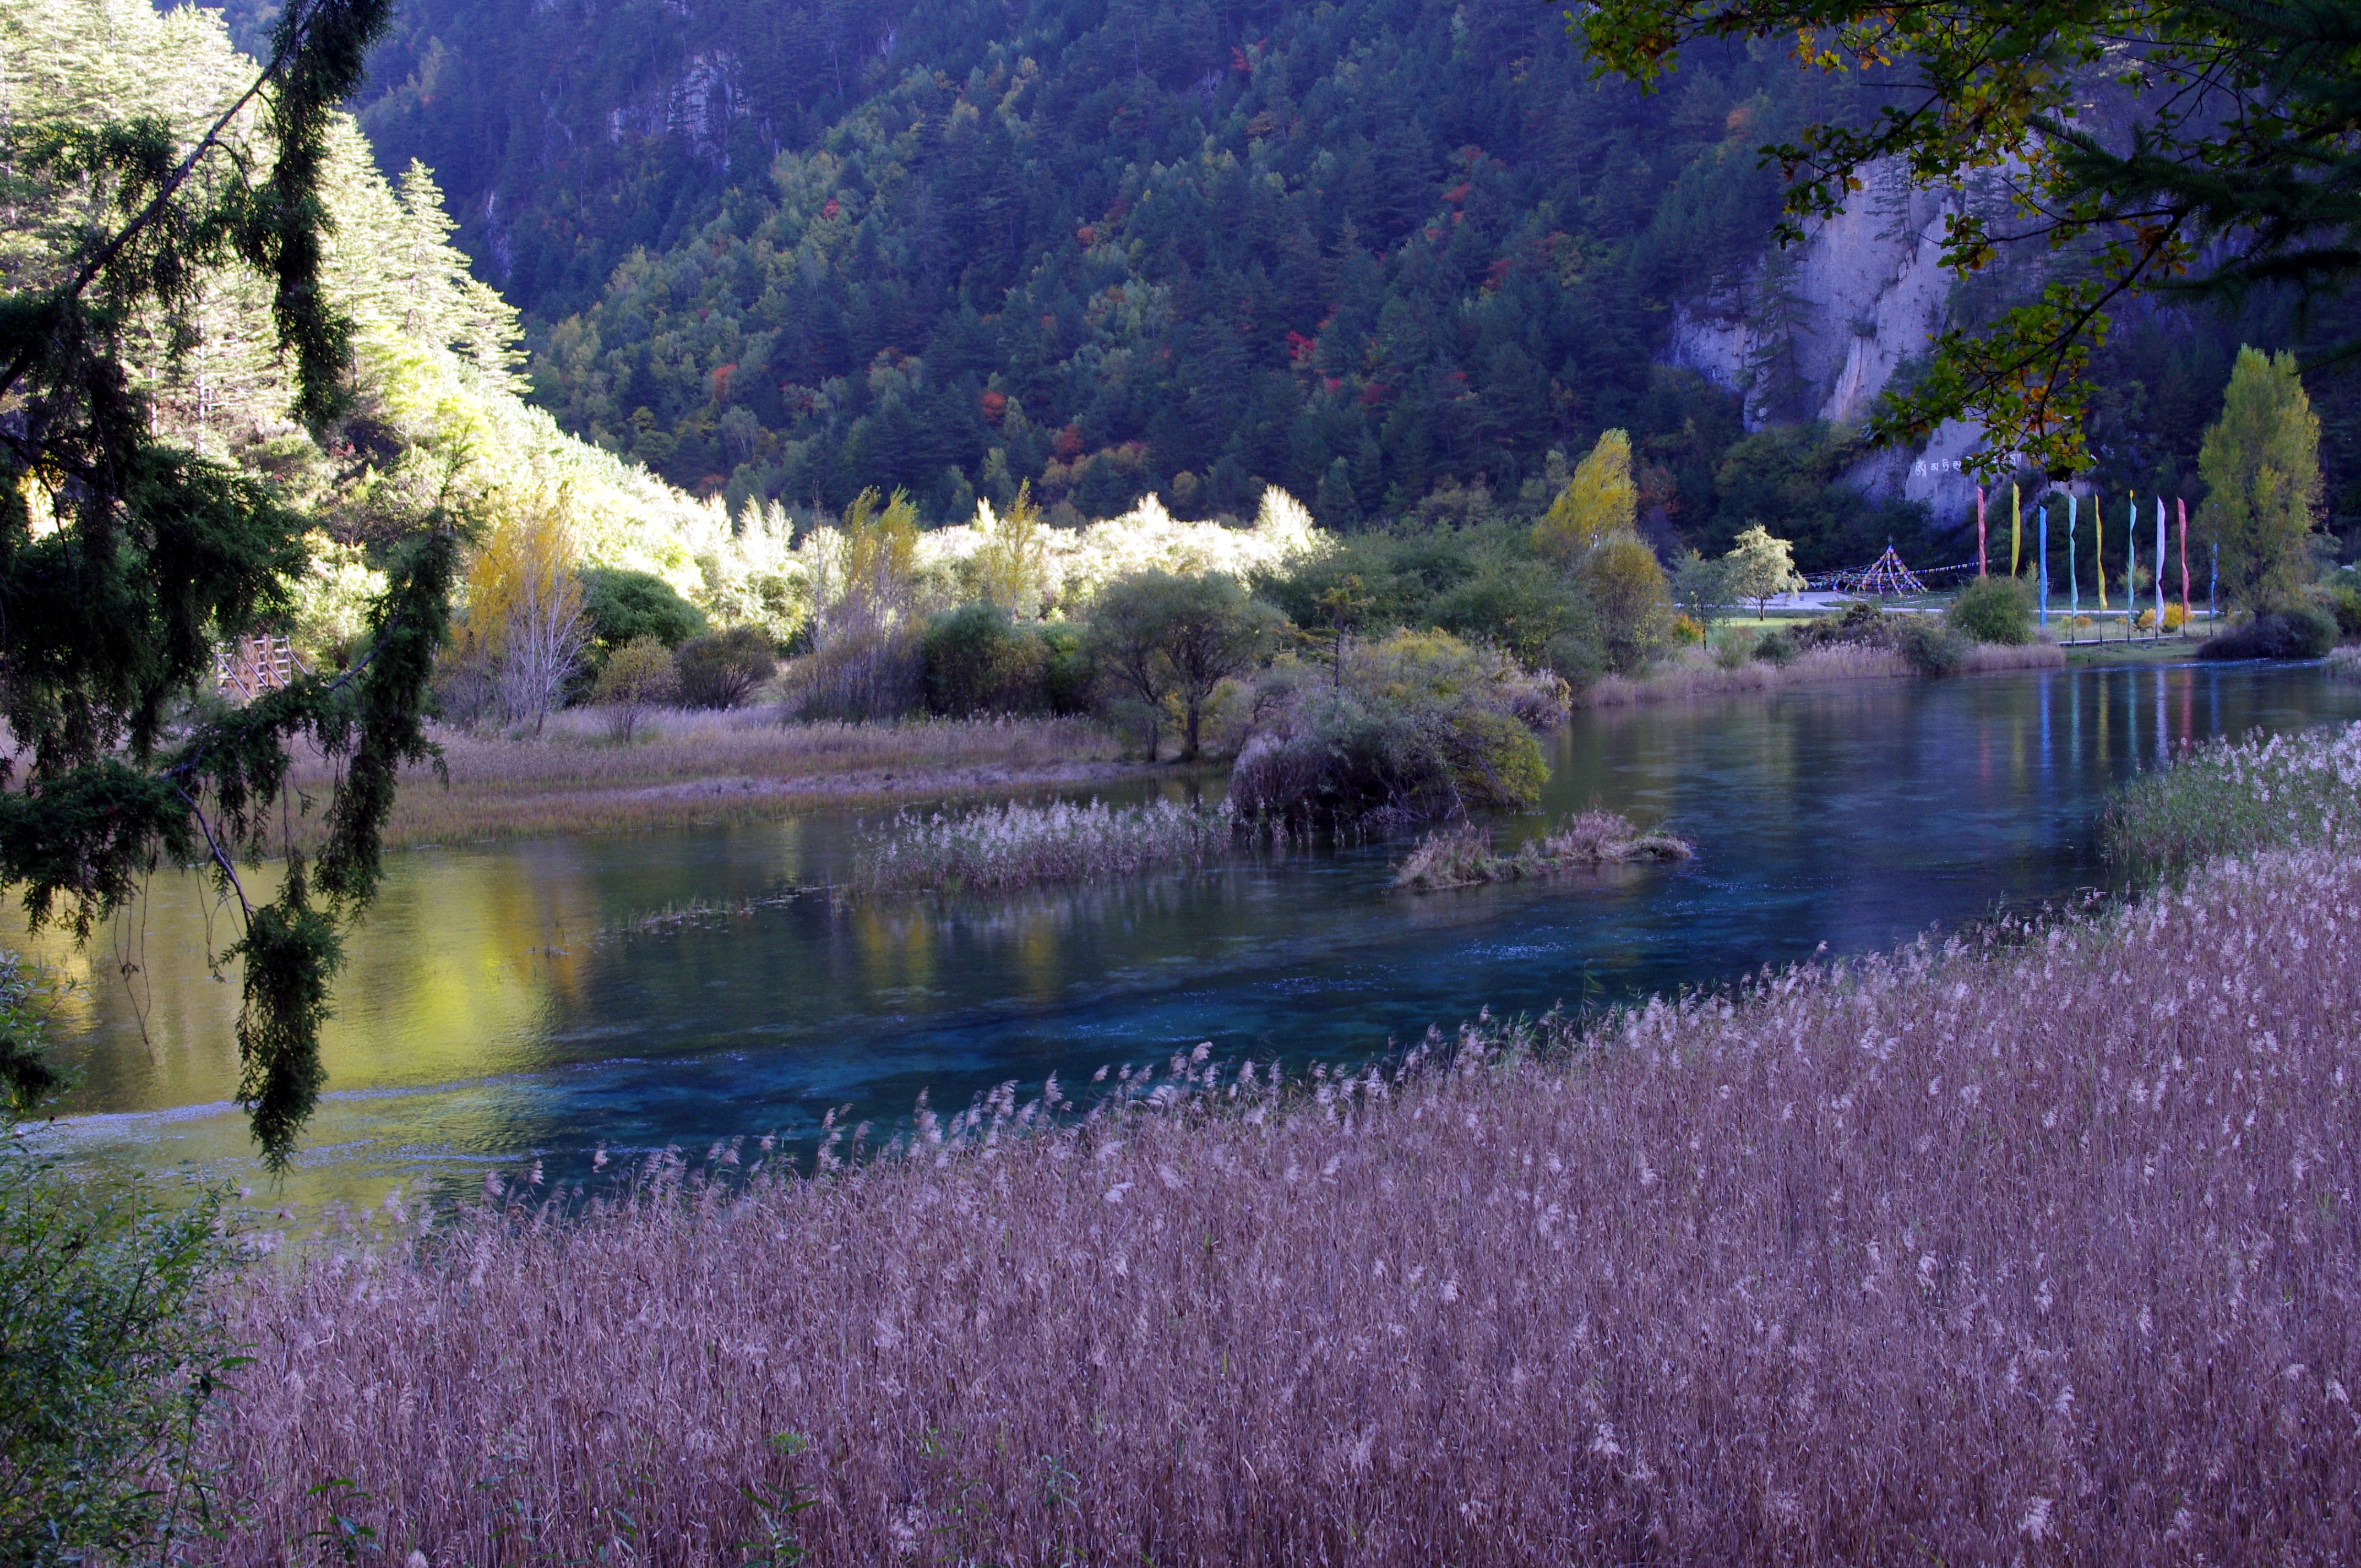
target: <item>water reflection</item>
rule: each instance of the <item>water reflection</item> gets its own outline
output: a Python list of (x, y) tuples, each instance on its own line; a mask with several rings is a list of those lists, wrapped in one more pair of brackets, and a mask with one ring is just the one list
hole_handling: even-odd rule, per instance
[[(1007, 898), (839, 903), (817, 894), (734, 917), (633, 930), (632, 916), (699, 899), (716, 905), (843, 878), (854, 818), (832, 814), (774, 824), (400, 855), (378, 910), (354, 940), (325, 1047), (333, 1085), (290, 1197), (309, 1203), (544, 1156), (556, 1174), (577, 1168), (597, 1144), (647, 1148), (772, 1131), (800, 1136), (833, 1104), (884, 1122), (903, 1116), (921, 1087), (950, 1104), (991, 1083), (1152, 1058), (1207, 1038), (1225, 1052), (1355, 1057), (1491, 1007), (1514, 1012), (1668, 988), (1808, 956), (1817, 943), (1856, 951), (2098, 881), (2090, 828), (2105, 788), (2185, 742), (2221, 732), (2361, 717), (2361, 694), (2307, 670), (2191, 666), (1896, 684), (1586, 715), (1554, 737), (1544, 810), (1505, 829), (1526, 834), (1594, 801), (1676, 828), (1700, 847), (1688, 865), (1412, 898), (1389, 888), (1393, 844), (1241, 863), (1213, 873)], [(82, 979), (67, 1054), (85, 1072), (60, 1141), (91, 1157), (184, 1160), (236, 1176), (248, 1170), (242, 1122), (231, 1109), (236, 984), (206, 966), (208, 891), (198, 878), (159, 877), (140, 927), (81, 958), (47, 938), (33, 945)]]

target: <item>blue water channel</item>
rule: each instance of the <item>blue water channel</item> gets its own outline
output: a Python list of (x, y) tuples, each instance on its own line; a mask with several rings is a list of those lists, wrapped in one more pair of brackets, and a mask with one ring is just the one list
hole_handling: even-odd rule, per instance
[[(1005, 1080), (1079, 1081), (1100, 1065), (1158, 1059), (1204, 1040), (1229, 1056), (1360, 1058), (1470, 1017), (1632, 998), (1829, 952), (1860, 952), (2107, 883), (2093, 829), (2108, 789), (2190, 740), (2361, 718), (2361, 692), (2307, 666), (2191, 665), (1894, 682), (1585, 713), (1544, 741), (1553, 770), (1542, 812), (1499, 825), (1508, 840), (1595, 802), (1685, 834), (1698, 849), (1688, 864), (1444, 894), (1406, 894), (1389, 885), (1401, 840), (1253, 861), (1216, 872), (1011, 897), (797, 898), (716, 917), (644, 924), (664, 907), (754, 899), (842, 879), (861, 819), (835, 813), (750, 826), (417, 851), (395, 857), (383, 899), (353, 942), (325, 1050), (332, 1082), (286, 1193), (296, 1203), (369, 1198), (391, 1184), (464, 1187), (539, 1158), (554, 1179), (579, 1173), (600, 1145), (617, 1154), (769, 1133), (804, 1139), (831, 1106), (886, 1126), (906, 1119), (922, 1088), (946, 1111)], [(83, 1076), (49, 1138), (75, 1158), (192, 1166), (212, 1176), (253, 1179), (243, 1121), (234, 1109), (236, 983), (204, 960), (229, 933), (199, 881), (159, 877), (144, 915), (78, 956), (45, 938), (34, 948), (79, 977), (62, 1022), (67, 1058)]]

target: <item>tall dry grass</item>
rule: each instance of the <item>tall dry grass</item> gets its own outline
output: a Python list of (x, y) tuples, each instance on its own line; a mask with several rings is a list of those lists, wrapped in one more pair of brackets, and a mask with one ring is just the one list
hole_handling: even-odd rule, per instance
[[(664, 709), (642, 720), (642, 739), (617, 745), (605, 734), (602, 717), (587, 709), (553, 714), (540, 740), (478, 737), (462, 731), (439, 732), (451, 778), (446, 790), (429, 768), (408, 769), (388, 831), (389, 845), (440, 843), (562, 832), (633, 829), (780, 815), (804, 806), (945, 798), (1046, 785), (1081, 785), (1125, 775), (1118, 742), (1104, 728), (1082, 719), (916, 720), (895, 723), (781, 723), (774, 708), (724, 713)], [(315, 764), (296, 771), (299, 786), (324, 787), (326, 774)]]
[(1238, 837), (1238, 823), (1225, 806), (1186, 806), (1167, 800), (1115, 806), (1093, 799), (1086, 805), (1055, 801), (1038, 806), (1012, 802), (958, 813), (904, 814), (865, 837), (857, 846), (852, 883), (860, 891), (876, 893), (939, 889), (1000, 892), (1027, 886), (1133, 875), (1161, 869), (1201, 868), (1227, 855)]
[[(1126, 1109), (1050, 1130), (1011, 1087), (947, 1125), (928, 1115), (902, 1157), (708, 1183), (666, 1162), (629, 1196), (573, 1223), (512, 1207), (436, 1226), (414, 1245), (309, 1255), (228, 1303), (254, 1357), (217, 1439), (237, 1520), (219, 1553), (231, 1565), (286, 1563), (334, 1502), (397, 1563), (2310, 1563), (2350, 1562), (2361, 1535), (2361, 860), (2284, 855), (2214, 871), (2103, 924), (2008, 927), (1843, 967), (1764, 974), (1740, 993), (1653, 1003), (1598, 1031), (1479, 1024), (1396, 1073), (1364, 1072), (1291, 1093), (1191, 1057), (1123, 1080)], [(307, 1494), (334, 1476), (358, 1488), (336, 1500)]]

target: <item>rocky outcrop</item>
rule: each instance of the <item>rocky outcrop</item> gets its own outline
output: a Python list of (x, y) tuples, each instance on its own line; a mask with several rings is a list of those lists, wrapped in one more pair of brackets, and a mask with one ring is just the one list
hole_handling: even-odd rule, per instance
[[(1667, 358), (1742, 395), (1747, 428), (1806, 420), (1859, 421), (1904, 366), (1924, 356), (1948, 314), (1952, 279), (1940, 261), (1945, 216), (1953, 207), (1946, 194), (1913, 187), (1891, 168), (1872, 170), (1863, 191), (1838, 217), (1814, 225), (1803, 246), (1767, 254), (1737, 288), (1684, 302), (1676, 308)], [(1942, 518), (1973, 505), (1974, 483), (1961, 472), (1961, 460), (1978, 449), (1982, 432), (1955, 421), (1944, 426), (1919, 450), (1881, 452), (1859, 464), (1850, 477), (1869, 493), (1926, 501)]]

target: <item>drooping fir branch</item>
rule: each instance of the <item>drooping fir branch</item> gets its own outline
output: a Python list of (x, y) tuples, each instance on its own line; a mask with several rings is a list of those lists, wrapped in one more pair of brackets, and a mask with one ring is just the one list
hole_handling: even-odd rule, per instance
[[(434, 652), (445, 634), (461, 529), (443, 512), (406, 543), (369, 617), (364, 654), (345, 672), (304, 675), (240, 708), (207, 713), (193, 701), (211, 673), (215, 639), (240, 636), (286, 609), (290, 582), (304, 569), (304, 521), (254, 480), (151, 436), (146, 401), (129, 387), (121, 338), (137, 312), (175, 306), (214, 268), (243, 264), (271, 280), (277, 340), (296, 364), (295, 412), (321, 431), (340, 410), (351, 328), (323, 291), (327, 139), (337, 103), (360, 82), (368, 47), (386, 23), (390, 0), (302, 0), (279, 22), (270, 60), (247, 92), (185, 149), (154, 119), (31, 136), (25, 160), (104, 195), (115, 217), (86, 229), (52, 285), (0, 301), (0, 711), (24, 761), (0, 760), (0, 878), (20, 885), (31, 918), (62, 920), (79, 938), (133, 901), (159, 861), (210, 863), (225, 896), (236, 894), (242, 930), (227, 953), (244, 965), (239, 1098), (269, 1165), (283, 1168), (320, 1090), (319, 1038), (346, 928), (378, 891), (382, 832), (401, 766), (436, 758), (422, 720)], [(325, 842), (308, 862), (291, 845), (279, 894), (256, 906), (238, 882), (237, 860), (270, 848), (270, 822), (289, 807), (291, 751), (301, 743), (342, 762), (325, 812)], [(259, 97), (270, 168), (258, 180), (253, 154), (228, 137), (238, 113)], [(49, 1069), (23, 1052), (0, 1052), (0, 1086), (21, 1102)], [(220, 175), (194, 178), (219, 153)]]

